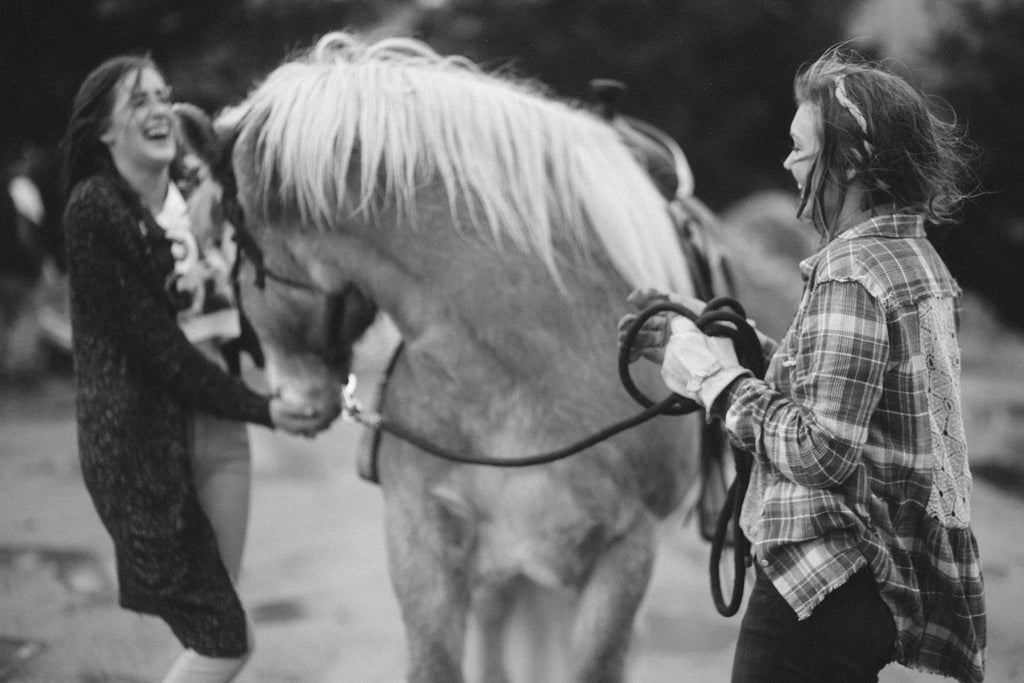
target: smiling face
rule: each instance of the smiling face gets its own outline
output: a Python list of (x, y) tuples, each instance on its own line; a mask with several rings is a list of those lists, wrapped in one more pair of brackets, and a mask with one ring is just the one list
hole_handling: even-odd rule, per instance
[(124, 174), (139, 172), (161, 172), (168, 168), (175, 155), (176, 145), (173, 133), (173, 122), (170, 101), (170, 90), (159, 73), (152, 68), (144, 68), (139, 71), (130, 71), (123, 76), (116, 88), (107, 130), (100, 138), (108, 147), (116, 167)]

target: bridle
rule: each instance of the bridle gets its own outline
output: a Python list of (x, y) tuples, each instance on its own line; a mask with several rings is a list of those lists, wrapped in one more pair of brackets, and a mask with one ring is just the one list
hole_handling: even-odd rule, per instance
[[(729, 296), (710, 300), (702, 314), (696, 315), (684, 306), (668, 302), (654, 304), (641, 312), (627, 332), (619, 351), (618, 366), (620, 380), (627, 391), (643, 408), (640, 413), (613, 424), (570, 445), (551, 451), (514, 459), (469, 455), (444, 448), (380, 414), (364, 412), (354, 395), (355, 377), (351, 374), (341, 393), (343, 416), (349, 421), (358, 423), (379, 433), (386, 432), (437, 457), (461, 464), (516, 468), (545, 464), (572, 456), (617, 434), (661, 415), (683, 415), (699, 411), (701, 406), (689, 399), (674, 393), (659, 401), (654, 401), (643, 394), (633, 381), (629, 371), (631, 349), (644, 323), (654, 315), (669, 312), (687, 317), (706, 334), (732, 338), (739, 361), (759, 378), (765, 376), (765, 362), (757, 334), (747, 320), (742, 306)], [(734, 616), (742, 602), (745, 572), (750, 555), (750, 544), (740, 528), (740, 511), (752, 469), (752, 455), (733, 446), (736, 475), (728, 491), (711, 539), (710, 575), (713, 601), (722, 616)], [(229, 167), (220, 177), (225, 190), (222, 198), (226, 219), (234, 225), (239, 257), (234, 264), (232, 275), (236, 285), (243, 255), (251, 261), (255, 270), (255, 285), (262, 290), (270, 280), (284, 286), (316, 294), (331, 299), (337, 297), (343, 300), (353, 285), (349, 283), (339, 292), (332, 292), (311, 281), (304, 281), (281, 274), (267, 266), (262, 248), (245, 226), (244, 213), (237, 199), (237, 185)], [(722, 553), (727, 545), (733, 545), (734, 561), (733, 592), (728, 604), (723, 598), (719, 568)], [(328, 335), (337, 328), (345, 307), (334, 302), (329, 307)], [(328, 338), (326, 349), (335, 348)]]
[[(710, 301), (699, 317), (684, 306), (668, 302), (655, 304), (642, 311), (627, 331), (619, 352), (618, 369), (620, 379), (629, 394), (644, 408), (641, 412), (560, 449), (515, 459), (467, 455), (444, 448), (378, 413), (364, 413), (353, 395), (355, 387), (354, 376), (343, 390), (343, 410), (346, 418), (374, 430), (375, 441), (383, 431), (440, 458), (457, 463), (512, 468), (546, 464), (572, 456), (618, 433), (639, 425), (659, 415), (683, 415), (699, 411), (701, 407), (694, 401), (674, 393), (659, 401), (654, 401), (643, 394), (629, 375), (630, 351), (645, 321), (657, 314), (671, 312), (688, 317), (705, 334), (728, 337), (732, 340), (740, 363), (752, 371), (757, 378), (763, 378), (766, 369), (758, 335), (747, 321), (743, 307), (730, 297), (719, 297)], [(709, 567), (712, 597), (717, 611), (725, 617), (736, 615), (742, 602), (746, 569), (750, 558), (750, 543), (740, 528), (740, 513), (753, 466), (752, 456), (744, 450), (731, 446), (736, 472), (710, 538), (711, 548)], [(733, 585), (730, 600), (725, 602), (719, 569), (722, 555), (729, 544), (733, 549)], [(385, 376), (385, 384), (398, 356), (396, 352)], [(709, 456), (705, 450), (701, 457)]]
[[(225, 218), (234, 228), (233, 237), (238, 248), (238, 256), (247, 258), (253, 265), (255, 272), (255, 286), (261, 290), (265, 289), (267, 280), (271, 280), (288, 287), (327, 297), (336, 296), (336, 292), (329, 291), (313, 282), (296, 279), (279, 273), (266, 265), (263, 250), (246, 226), (245, 214), (238, 199), (238, 184), (232, 165), (233, 149), (242, 128), (240, 124), (221, 146), (211, 167), (212, 175), (222, 187), (221, 205)], [(237, 285), (243, 258), (236, 258), (232, 268), (232, 281)]]
[[(234, 238), (238, 247), (238, 254), (251, 262), (255, 271), (255, 286), (261, 290), (265, 289), (267, 280), (273, 281), (290, 288), (297, 289), (324, 296), (337, 295), (313, 282), (300, 280), (281, 274), (267, 266), (262, 248), (247, 228), (243, 211), (238, 201), (232, 175), (231, 180), (231, 189), (225, 182), (222, 200), (225, 216), (234, 229)], [(237, 258), (232, 268), (232, 280), (238, 283), (243, 258)]]
[[(328, 317), (326, 324), (327, 337), (324, 342), (325, 360), (329, 367), (334, 367), (336, 359), (332, 354), (343, 346), (335, 337), (335, 332), (340, 329), (345, 310), (345, 302), (351, 292), (358, 290), (353, 283), (347, 283), (338, 291), (329, 290), (312, 281), (302, 280), (280, 273), (266, 264), (263, 250), (246, 226), (245, 215), (237, 197), (237, 185), (229, 164), (227, 168), (222, 167), (218, 176), (223, 188), (222, 205), (226, 220), (234, 227), (233, 237), (238, 248), (231, 275), (240, 305), (241, 299), (238, 287), (243, 259), (250, 261), (255, 271), (254, 284), (261, 291), (265, 290), (269, 280), (285, 287), (313, 294), (324, 298)], [(348, 379), (350, 383), (354, 380), (350, 374)], [(230, 153), (225, 155), (230, 158)]]

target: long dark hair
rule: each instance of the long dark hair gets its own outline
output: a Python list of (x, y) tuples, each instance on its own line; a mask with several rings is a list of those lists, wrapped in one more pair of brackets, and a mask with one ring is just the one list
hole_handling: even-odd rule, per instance
[(826, 243), (838, 233), (841, 208), (853, 178), (866, 187), (864, 210), (891, 203), (896, 211), (919, 213), (932, 223), (950, 222), (962, 202), (972, 195), (973, 172), (970, 165), (975, 153), (951, 115), (946, 121), (932, 109), (940, 101), (926, 96), (901, 77), (880, 64), (870, 62), (837, 46), (800, 70), (793, 85), (797, 104), (808, 102), (817, 106), (821, 123), (819, 152), (802, 195), (798, 215), (810, 204), (812, 220)]
[(151, 69), (164, 76), (149, 55), (121, 55), (107, 60), (94, 69), (83, 81), (73, 101), (68, 127), (61, 144), (61, 153), (63, 158), (62, 177), (62, 188), (65, 198), (79, 181), (92, 175), (103, 173), (118, 177), (110, 152), (100, 138), (108, 129), (117, 85), (126, 74), (134, 72), (140, 76), (144, 69)]

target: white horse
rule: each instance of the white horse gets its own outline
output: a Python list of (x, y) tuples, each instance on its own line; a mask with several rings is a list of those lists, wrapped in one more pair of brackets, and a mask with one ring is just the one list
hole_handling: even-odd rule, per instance
[[(333, 407), (350, 369), (351, 347), (381, 310), (393, 321), (405, 345), (382, 398), (381, 412), (422, 438), (454, 452), (512, 460), (562, 447), (639, 411), (616, 377), (616, 323), (627, 310), (626, 295), (637, 286), (692, 293), (692, 283), (665, 202), (611, 125), (584, 109), (551, 97), (536, 85), (487, 73), (462, 58), (445, 58), (410, 38), (365, 43), (350, 33), (327, 34), (308, 54), (279, 66), (243, 102), (220, 115), (217, 129), (232, 142), (232, 169), (246, 228), (261, 248), (266, 268), (264, 286), (256, 286), (249, 267), (241, 272), (242, 304), (264, 344), (272, 386), (282, 394)], [(509, 468), (456, 464), (384, 433), (379, 465), (391, 577), (406, 626), (410, 681), (623, 681), (634, 618), (652, 573), (656, 523), (677, 508), (695, 479), (700, 421), (692, 416), (656, 418), (561, 461), (535, 467)], [(651, 396), (667, 393), (651, 364), (637, 364), (637, 380)]]

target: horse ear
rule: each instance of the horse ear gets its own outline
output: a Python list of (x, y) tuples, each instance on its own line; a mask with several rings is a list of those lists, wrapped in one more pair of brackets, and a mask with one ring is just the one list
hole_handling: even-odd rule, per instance
[(219, 141), (210, 116), (198, 106), (182, 102), (173, 104), (172, 110), (174, 114), (179, 139), (188, 149), (196, 154), (208, 164), (212, 164), (219, 156)]

